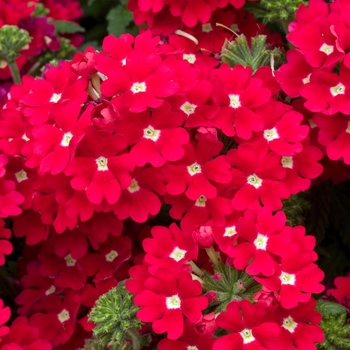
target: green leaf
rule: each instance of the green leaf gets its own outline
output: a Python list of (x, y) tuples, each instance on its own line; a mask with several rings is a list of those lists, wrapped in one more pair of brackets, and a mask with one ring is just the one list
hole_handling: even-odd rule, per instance
[(126, 32), (127, 32), (127, 28), (129, 24), (133, 21), (133, 14), (127, 9), (125, 5), (119, 5), (111, 9), (107, 15), (108, 26), (107, 27), (108, 33), (116, 36), (117, 37)]
[(81, 33), (85, 32), (85, 29), (77, 24), (73, 22), (69, 21), (59, 20), (55, 20), (57, 21), (52, 21), (52, 25), (53, 23), (55, 27), (55, 32), (58, 34), (66, 34)]

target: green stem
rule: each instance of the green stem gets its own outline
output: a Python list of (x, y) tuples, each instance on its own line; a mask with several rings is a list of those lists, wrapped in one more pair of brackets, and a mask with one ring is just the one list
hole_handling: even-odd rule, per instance
[(289, 21), (284, 19), (280, 19), (279, 22), (284, 30), (285, 34), (287, 35), (289, 32), (288, 27), (290, 22)]
[(219, 262), (219, 260), (216, 252), (214, 248), (213, 247), (212, 245), (210, 248), (206, 248), (205, 251), (206, 249), (207, 254), (214, 265), (217, 265)]
[(22, 84), (20, 73), (17, 65), (15, 61), (11, 61), (13, 62), (8, 62), (9, 67), (12, 75), (13, 81), (16, 84)]
[(131, 349), (134, 350), (139, 350), (141, 349), (140, 338), (140, 334), (134, 329), (129, 329), (127, 332), (130, 337), (131, 337), (132, 341), (132, 345)]
[(35, 76), (37, 74), (41, 67), (41, 63), (40, 62), (36, 62), (28, 71), (26, 74), (27, 75)]

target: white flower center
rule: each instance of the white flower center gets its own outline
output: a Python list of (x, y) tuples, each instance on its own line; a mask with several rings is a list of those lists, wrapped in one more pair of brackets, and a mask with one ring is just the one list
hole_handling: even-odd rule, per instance
[(27, 174), (24, 170), (20, 170), (19, 172), (15, 173), (15, 176), (18, 182), (19, 183), (28, 179)]
[(282, 327), (289, 331), (291, 333), (293, 333), (295, 330), (298, 324), (298, 323), (295, 322), (291, 316), (287, 316), (289, 317), (283, 319), (283, 322)]
[(349, 133), (350, 133), (350, 123), (349, 121), (347, 127), (346, 132)]
[(208, 33), (212, 31), (213, 31), (212, 25), (209, 23), (205, 23), (207, 24), (202, 24), (202, 32), (204, 32)]
[(63, 323), (68, 320), (70, 319), (70, 315), (68, 311), (65, 309), (64, 309), (57, 315), (60, 322)]
[(23, 133), (22, 138), (23, 140), (28, 141), (30, 140), (25, 133), (24, 135)]
[(331, 55), (329, 54), (333, 53), (334, 49), (334, 46), (330, 45), (328, 45), (324, 43), (325, 44), (322, 44), (319, 50), (322, 52), (323, 52), (327, 55)]
[(205, 196), (201, 195), (196, 201), (195, 205), (199, 207), (204, 207), (206, 206), (206, 202), (207, 198)]
[(187, 350), (199, 350), (197, 346), (187, 346)]
[(340, 83), (335, 86), (330, 88), (330, 91), (333, 96), (336, 96), (340, 94), (345, 94), (345, 86), (341, 83)]
[(66, 264), (69, 268), (71, 266), (75, 266), (77, 260), (76, 260), (73, 258), (72, 258), (71, 254), (68, 254), (68, 255), (64, 257), (65, 262), (66, 260)]
[(257, 249), (264, 250), (266, 250), (267, 245), (268, 237), (259, 233), (258, 233), (257, 237), (254, 241), (254, 245), (255, 245)]
[(316, 128), (314, 127), (318, 127), (317, 126), (313, 120), (314, 119), (309, 119), (309, 124), (311, 129)]
[(279, 138), (279, 136), (276, 128), (271, 128), (273, 129), (265, 130), (264, 131), (264, 137), (267, 141), (271, 141), (275, 139)]
[(295, 274), (291, 274), (283, 272), (282, 272), (280, 276), (280, 278), (282, 285), (294, 285), (296, 280)]
[(108, 169), (108, 159), (102, 156), (100, 156), (100, 157), (96, 159), (97, 169), (99, 171), (107, 171)]
[(177, 262), (178, 262), (184, 258), (187, 251), (179, 248), (180, 247), (175, 247), (171, 254), (169, 256)]
[(48, 289), (46, 290), (45, 295), (49, 295), (53, 294), (56, 290), (55, 286), (53, 285)]
[(181, 301), (177, 294), (166, 298), (166, 305), (168, 309), (179, 309), (181, 306)]
[(247, 180), (248, 184), (249, 184), (255, 187), (255, 188), (259, 188), (262, 184), (263, 180), (258, 177), (254, 174), (249, 176), (248, 176)]
[(131, 91), (136, 94), (136, 93), (145, 92), (146, 90), (146, 83), (144, 82), (137, 82), (133, 84), (131, 88)]
[(230, 101), (230, 107), (235, 108), (235, 109), (240, 107), (241, 105), (240, 100), (240, 96), (235, 94), (231, 94), (229, 95)]
[(281, 160), (281, 163), (283, 167), (292, 169), (293, 167), (293, 157), (291, 156), (283, 156)]
[(243, 343), (246, 344), (253, 342), (255, 339), (253, 335), (252, 336), (252, 331), (249, 329), (244, 329), (243, 331), (239, 333), (242, 337), (243, 339)]
[(61, 146), (65, 147), (69, 146), (70, 142), (73, 137), (73, 134), (70, 132), (64, 134), (61, 142)]
[(156, 130), (151, 126), (150, 126), (144, 129), (144, 138), (153, 140), (155, 142), (159, 139), (161, 131), (160, 130)]
[(113, 250), (112, 250), (107, 254), (105, 256), (106, 261), (111, 262), (113, 262), (116, 257), (118, 257), (118, 255), (117, 251)]
[(194, 113), (197, 106), (188, 102), (185, 102), (180, 108), (183, 112), (187, 114), (188, 116)]
[(231, 237), (237, 234), (236, 227), (237, 226), (230, 226), (232, 227), (227, 227), (226, 226), (225, 231), (223, 236), (226, 237)]
[(187, 167), (188, 171), (188, 173), (192, 176), (194, 176), (196, 174), (201, 173), (201, 166), (197, 163), (196, 163), (192, 164), (193, 165)]
[(121, 59), (121, 62), (123, 66), (126, 65), (126, 59), (125, 57), (122, 61)]
[(56, 103), (60, 100), (61, 96), (61, 94), (57, 94), (55, 93), (51, 96), (50, 101), (51, 102)]
[(192, 64), (195, 63), (196, 59), (196, 56), (193, 54), (183, 54), (183, 59), (188, 61), (188, 62)]
[(128, 190), (130, 193), (134, 193), (138, 191), (140, 188), (136, 180), (133, 177), (131, 184), (128, 188)]
[(308, 76), (303, 79), (302, 80), (303, 84), (306, 84), (310, 82), (311, 72)]

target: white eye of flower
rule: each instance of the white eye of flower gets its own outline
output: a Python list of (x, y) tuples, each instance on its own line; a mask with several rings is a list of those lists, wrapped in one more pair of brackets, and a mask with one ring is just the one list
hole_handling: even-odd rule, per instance
[(349, 121), (347, 127), (346, 132), (349, 133), (350, 133), (350, 123)]
[(150, 139), (155, 142), (159, 139), (161, 132), (160, 130), (155, 130), (152, 126), (148, 126), (148, 127), (144, 129), (144, 138), (149, 139)]
[(244, 329), (243, 331), (239, 333), (242, 337), (243, 339), (243, 343), (246, 344), (253, 342), (255, 339), (253, 335), (252, 336), (252, 331), (249, 329)]
[(282, 285), (294, 285), (296, 280), (295, 274), (291, 274), (283, 272), (282, 272), (280, 276), (280, 278)]
[(65, 262), (66, 260), (66, 264), (69, 268), (71, 266), (75, 266), (77, 260), (76, 260), (73, 258), (72, 258), (71, 254), (68, 254), (68, 255), (64, 257)]
[(283, 156), (281, 160), (281, 163), (283, 167), (292, 169), (293, 167), (293, 157), (291, 156)]
[(257, 249), (264, 250), (266, 250), (268, 239), (268, 237), (259, 233), (254, 241), (254, 245), (255, 245)]
[(309, 119), (309, 124), (311, 129), (316, 128), (314, 127), (318, 127), (317, 126), (313, 120), (314, 119)]
[(271, 141), (275, 139), (279, 138), (279, 136), (276, 128), (272, 128), (274, 129), (264, 130), (264, 137), (267, 141)]
[(45, 295), (49, 295), (53, 294), (56, 290), (55, 286), (53, 285), (48, 289), (46, 290)]
[(330, 91), (333, 96), (336, 96), (340, 94), (345, 94), (345, 86), (341, 83), (340, 83), (335, 86), (330, 88)]
[(196, 174), (201, 173), (201, 166), (197, 163), (196, 163), (192, 164), (193, 165), (187, 167), (188, 171), (188, 173), (192, 176)]
[(180, 247), (175, 247), (171, 254), (169, 256), (177, 262), (178, 262), (184, 258), (187, 252), (188, 251), (178, 248)]
[(248, 184), (249, 184), (255, 187), (255, 188), (259, 188), (262, 184), (263, 180), (258, 177), (254, 174), (249, 176), (248, 176), (247, 180)]
[(188, 61), (188, 62), (192, 64), (196, 62), (196, 56), (193, 54), (183, 54), (183, 59)]
[(61, 142), (61, 146), (65, 147), (69, 146), (70, 142), (73, 137), (73, 134), (70, 132), (64, 134)]
[(289, 317), (283, 319), (283, 322), (282, 327), (286, 329), (291, 333), (293, 333), (295, 330), (298, 324), (298, 323), (295, 322), (291, 316), (287, 316)]
[(58, 94), (54, 93), (51, 97), (49, 102), (57, 103), (60, 99), (62, 94)]
[(204, 207), (207, 205), (205, 204), (207, 199), (205, 196), (201, 195), (196, 201), (195, 205), (199, 207)]
[(303, 84), (306, 84), (310, 82), (311, 72), (308, 76), (303, 79), (302, 80)]
[(107, 254), (105, 256), (106, 261), (111, 262), (113, 262), (114, 261), (117, 256), (118, 258), (118, 252), (114, 250), (112, 250)]
[(237, 234), (236, 227), (237, 226), (230, 226), (232, 227), (227, 227), (225, 228), (225, 232), (223, 236), (226, 237), (231, 237)]
[(63, 309), (57, 316), (60, 322), (63, 323), (68, 320), (70, 319), (70, 315), (68, 311), (65, 309)]
[(97, 169), (99, 171), (107, 171), (108, 169), (108, 159), (102, 156), (100, 156), (100, 157), (96, 159)]
[(197, 106), (188, 102), (185, 102), (180, 108), (183, 112), (187, 114), (188, 116), (194, 113)]
[(319, 50), (322, 52), (323, 52), (328, 55), (331, 55), (329, 54), (333, 53), (334, 49), (334, 46), (330, 45), (328, 45), (324, 43), (325, 44), (322, 44)]
[(187, 346), (187, 350), (199, 350), (198, 347), (194, 346)]
[(179, 309), (181, 306), (181, 301), (177, 294), (173, 296), (169, 297), (166, 298), (166, 305), (168, 309)]
[(15, 173), (15, 176), (17, 180), (19, 183), (28, 179), (27, 174), (24, 170), (20, 170), (19, 172)]
[(213, 31), (212, 25), (209, 23), (205, 23), (207, 24), (202, 24), (202, 31), (208, 33), (212, 31)]
[(229, 95), (230, 101), (230, 107), (234, 108), (235, 109), (241, 106), (240, 100), (240, 96), (235, 94), (231, 94)]
[(128, 188), (128, 190), (130, 193), (134, 193), (138, 191), (140, 188), (136, 180), (133, 177), (131, 184)]
[(133, 84), (131, 88), (131, 91), (136, 94), (136, 93), (145, 92), (146, 90), (146, 83), (144, 82), (138, 83), (140, 82), (137, 82)]

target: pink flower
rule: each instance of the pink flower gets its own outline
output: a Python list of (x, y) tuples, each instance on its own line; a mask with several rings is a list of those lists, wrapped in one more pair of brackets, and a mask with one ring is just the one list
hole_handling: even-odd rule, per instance
[(193, 280), (190, 274), (185, 272), (181, 272), (175, 275), (168, 270), (164, 269), (160, 269), (155, 272), (155, 276), (147, 278), (144, 284), (144, 290), (137, 294), (134, 299), (134, 304), (143, 308), (137, 312), (137, 317), (144, 322), (152, 322), (152, 327), (156, 334), (160, 334), (167, 332), (167, 337), (173, 340), (177, 339), (184, 333), (184, 316), (194, 323), (201, 319), (202, 311), (208, 306), (208, 299), (200, 295), (202, 291), (201, 284), (197, 281)]

